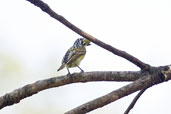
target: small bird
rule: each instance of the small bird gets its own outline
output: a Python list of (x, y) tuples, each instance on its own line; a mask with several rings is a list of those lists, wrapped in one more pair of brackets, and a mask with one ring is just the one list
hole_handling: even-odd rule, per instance
[(62, 63), (62, 64), (57, 71), (58, 71), (64, 68), (65, 67), (66, 67), (69, 75), (70, 75), (70, 73), (69, 68), (76, 67), (77, 67), (82, 71), (80, 72), (84, 72), (79, 66), (80, 63), (84, 57), (86, 53), (86, 49), (85, 47), (90, 45), (90, 41), (85, 38), (78, 38), (74, 43), (72, 47), (69, 48), (63, 58)]

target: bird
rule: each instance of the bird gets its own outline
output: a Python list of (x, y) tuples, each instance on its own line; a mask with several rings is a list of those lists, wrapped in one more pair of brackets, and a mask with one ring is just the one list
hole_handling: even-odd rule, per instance
[(74, 42), (73, 46), (68, 49), (64, 56), (62, 60), (62, 64), (57, 71), (59, 71), (66, 67), (68, 72), (67, 76), (68, 75), (70, 75), (70, 73), (69, 68), (76, 67), (78, 67), (82, 73), (83, 72), (85, 71), (79, 67), (80, 63), (84, 57), (86, 53), (86, 46), (89, 46), (90, 45), (90, 41), (88, 39), (84, 38), (79, 38)]

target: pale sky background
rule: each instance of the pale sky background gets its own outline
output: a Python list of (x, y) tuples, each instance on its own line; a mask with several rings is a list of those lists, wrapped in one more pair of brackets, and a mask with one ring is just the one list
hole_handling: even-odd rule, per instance
[[(171, 32), (171, 0), (43, 0), (56, 12), (62, 15), (71, 22), (80, 28), (104, 42), (109, 44), (121, 50), (123, 50), (135, 56), (141, 60), (153, 66), (158, 66), (171, 64), (171, 48), (170, 44)], [(0, 95), (3, 95), (25, 85), (39, 80), (66, 74), (67, 70), (65, 69), (59, 72), (56, 72), (66, 51), (73, 43), (80, 36), (69, 29), (43, 12), (41, 10), (25, 0), (1, 0), (0, 3), (0, 87)], [(96, 82), (94, 83), (79, 83), (46, 90), (23, 100), (19, 103), (11, 106), (6, 107), (0, 110), (0, 114), (61, 114), (75, 107), (93, 99), (106, 94), (127, 84), (122, 82)], [(99, 47), (93, 44), (87, 48), (87, 54), (80, 66), (85, 71), (135, 71), (140, 70), (136, 66), (122, 58), (114, 55)], [(130, 114), (169, 114), (171, 113), (170, 109), (171, 103), (169, 99), (171, 95), (171, 82), (167, 82), (148, 89), (140, 98)], [(90, 112), (89, 114), (123, 114), (135, 95), (136, 94), (132, 94), (95, 111)], [(73, 68), (70, 72), (79, 72), (79, 69)]]

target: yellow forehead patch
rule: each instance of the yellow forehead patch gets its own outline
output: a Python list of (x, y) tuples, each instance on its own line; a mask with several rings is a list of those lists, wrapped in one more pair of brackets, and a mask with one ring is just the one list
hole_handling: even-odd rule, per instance
[(87, 44), (91, 43), (90, 42), (89, 40), (85, 38), (84, 40), (86, 43)]

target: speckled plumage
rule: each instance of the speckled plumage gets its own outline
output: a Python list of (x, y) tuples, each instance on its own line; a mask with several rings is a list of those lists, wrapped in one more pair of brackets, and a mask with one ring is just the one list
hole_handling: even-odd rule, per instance
[(86, 48), (84, 48), (88, 45), (89, 45), (90, 42), (86, 43), (83, 38), (80, 38), (76, 40), (71, 48), (69, 48), (63, 58), (62, 63), (62, 64), (58, 70), (58, 71), (64, 68), (65, 67), (67, 68), (68, 72), (69, 73), (70, 73), (68, 68), (77, 67), (83, 72), (83, 71), (79, 66), (80, 63), (84, 57), (86, 53)]

